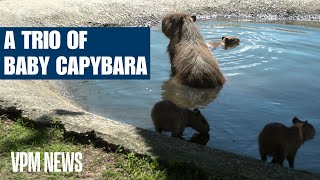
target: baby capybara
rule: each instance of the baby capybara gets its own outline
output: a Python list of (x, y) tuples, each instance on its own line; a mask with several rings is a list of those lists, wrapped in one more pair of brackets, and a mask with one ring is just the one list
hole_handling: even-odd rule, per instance
[(315, 130), (313, 126), (306, 121), (302, 121), (295, 117), (292, 119), (293, 124), (290, 128), (280, 123), (271, 123), (266, 125), (261, 132), (259, 136), (259, 148), (261, 160), (266, 161), (268, 155), (273, 157), (271, 162), (283, 165), (284, 160), (287, 159), (289, 163), (289, 168), (294, 168), (294, 161), (297, 151), (301, 145), (306, 141), (312, 139), (315, 135)]
[(162, 100), (164, 101), (157, 102), (154, 106), (151, 113), (152, 120), (156, 131), (160, 133), (163, 131), (167, 131), (171, 132), (173, 137), (178, 137), (182, 139), (183, 132), (186, 127), (191, 127), (197, 131), (201, 133), (208, 133), (210, 129), (208, 122), (202, 114), (198, 109), (191, 110), (187, 108), (183, 108), (179, 107), (175, 104), (168, 100)]
[(198, 88), (213, 88), (221, 86), (225, 83), (225, 79), (222, 73), (219, 68), (218, 64), (216, 60), (212, 55), (207, 45), (199, 31), (195, 23), (197, 17), (184, 14), (172, 14), (164, 17), (162, 24), (162, 31), (170, 40), (170, 42), (167, 49), (170, 57), (171, 68), (171, 72), (172, 80), (176, 83), (191, 87)]
[(219, 46), (222, 46), (226, 49), (238, 46), (240, 42), (240, 39), (238, 37), (234, 36), (224, 36), (222, 37), (220, 42), (208, 42), (207, 44), (209, 48), (210, 49), (211, 49), (215, 48)]

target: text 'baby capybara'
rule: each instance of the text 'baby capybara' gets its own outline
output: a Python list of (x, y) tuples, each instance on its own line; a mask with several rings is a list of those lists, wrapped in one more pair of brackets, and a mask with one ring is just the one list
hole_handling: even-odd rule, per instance
[(170, 14), (163, 18), (162, 25), (162, 31), (170, 40), (170, 42), (167, 49), (170, 57), (171, 68), (171, 72), (172, 80), (176, 83), (191, 87), (198, 88), (213, 88), (221, 86), (225, 83), (225, 79), (222, 73), (219, 68), (218, 64), (216, 60), (212, 55), (207, 45), (194, 22), (196, 21), (196, 17), (183, 14)]
[(162, 100), (164, 101), (157, 102), (154, 106), (151, 113), (152, 120), (156, 131), (160, 133), (163, 131), (167, 131), (172, 132), (172, 137), (179, 137), (181, 140), (185, 127), (191, 127), (197, 131), (204, 134), (209, 132), (210, 128), (208, 122), (202, 114), (198, 109), (191, 110), (187, 108), (183, 108), (179, 107), (170, 101), (166, 100)]
[(294, 126), (288, 127), (280, 123), (271, 123), (266, 125), (263, 129), (259, 136), (259, 148), (261, 160), (266, 161), (268, 155), (273, 157), (271, 162), (283, 165), (284, 160), (287, 159), (289, 164), (289, 168), (294, 168), (294, 162), (295, 156), (301, 144), (311, 139), (315, 136), (315, 129), (311, 124), (306, 121), (302, 121), (295, 117), (292, 121)]

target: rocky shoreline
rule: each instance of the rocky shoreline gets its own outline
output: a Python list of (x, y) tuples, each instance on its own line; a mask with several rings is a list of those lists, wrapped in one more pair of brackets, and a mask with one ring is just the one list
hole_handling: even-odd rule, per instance
[(25, 0), (20, 1), (16, 0), (2, 0), (0, 3), (0, 26), (116, 26), (152, 26), (158, 24), (163, 16), (169, 13), (178, 12), (182, 12), (196, 15), (203, 18), (219, 18), (248, 19), (261, 21), (262, 20), (280, 20), (309, 21), (320, 21), (320, 1), (306, 0), (266, 0), (262, 1), (246, 0), (233, 1), (213, 0), (197, 0), (191, 1), (173, 0), (169, 1), (161, 0), (144, 1), (114, 0), (109, 1), (97, 0), (88, 2), (84, 0), (74, 1), (76, 0), (60, 0), (52, 2), (48, 2)]

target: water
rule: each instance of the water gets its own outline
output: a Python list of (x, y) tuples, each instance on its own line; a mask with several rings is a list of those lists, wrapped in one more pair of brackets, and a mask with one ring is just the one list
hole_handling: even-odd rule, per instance
[[(305, 143), (299, 150), (295, 160), (295, 168), (320, 173), (320, 140), (319, 136), (320, 130), (320, 50), (319, 29), (275, 24), (203, 21), (198, 23), (205, 39), (217, 41), (224, 35), (234, 35), (240, 38), (241, 44), (234, 48), (226, 50), (220, 47), (212, 51), (219, 63), (222, 71), (227, 78), (227, 82), (216, 98), (216, 92), (193, 90), (181, 87), (177, 89), (164, 82), (169, 79), (170, 68), (166, 47), (169, 41), (159, 30), (151, 30), (151, 80), (127, 81), (69, 81), (65, 85), (75, 98), (77, 102), (89, 111), (119, 121), (148, 129), (153, 130), (150, 114), (153, 105), (164, 97), (174, 98), (174, 100), (187, 106), (199, 106), (211, 126), (209, 146), (251, 156), (259, 160), (257, 137), (264, 125), (270, 122), (280, 122), (288, 126), (291, 126), (291, 119), (296, 116), (313, 124), (318, 133), (313, 140)], [(195, 132), (188, 128), (183, 137), (189, 138)], [(180, 101), (188, 97), (189, 101)]]

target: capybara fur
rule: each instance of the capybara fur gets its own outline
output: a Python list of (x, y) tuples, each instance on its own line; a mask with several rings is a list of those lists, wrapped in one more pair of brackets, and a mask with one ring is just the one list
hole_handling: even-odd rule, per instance
[(206, 106), (210, 103), (215, 100), (215, 99), (218, 95), (221, 88), (207, 88), (205, 89), (193, 88), (186, 86), (180, 85), (175, 83), (170, 80), (163, 82), (161, 89), (162, 91), (161, 95), (164, 100), (169, 100), (180, 107), (189, 108), (198, 107), (202, 107)]
[(313, 126), (307, 121), (302, 121), (295, 117), (292, 119), (293, 124), (290, 128), (280, 123), (271, 123), (266, 125), (261, 132), (259, 136), (259, 148), (261, 160), (266, 161), (268, 156), (272, 156), (273, 158), (271, 162), (283, 165), (284, 160), (287, 159), (289, 164), (289, 168), (294, 168), (294, 162), (295, 156), (300, 146), (306, 141), (312, 139), (315, 135), (315, 130)]
[(189, 141), (194, 143), (202, 145), (206, 145), (210, 138), (210, 137), (209, 133), (194, 133), (190, 140)]
[(222, 37), (220, 42), (207, 42), (207, 44), (209, 48), (210, 49), (211, 49), (215, 48), (219, 46), (223, 46), (226, 49), (238, 46), (240, 42), (240, 39), (238, 37), (234, 36), (224, 36)]
[(191, 127), (197, 131), (201, 133), (208, 133), (210, 129), (208, 122), (202, 114), (198, 109), (191, 110), (187, 108), (183, 108), (179, 107), (175, 104), (168, 100), (162, 100), (164, 101), (157, 102), (154, 106), (151, 113), (152, 120), (156, 131), (160, 133), (163, 131), (167, 131), (171, 132), (173, 137), (179, 137), (181, 140), (185, 127)]
[(221, 86), (225, 83), (225, 79), (222, 73), (219, 68), (218, 64), (216, 60), (212, 55), (198, 28), (195, 23), (197, 17), (184, 14), (172, 14), (164, 17), (162, 24), (162, 32), (171, 40), (167, 48), (170, 58), (171, 68), (171, 72), (172, 80), (176, 83), (191, 87), (198, 88), (213, 88)]

